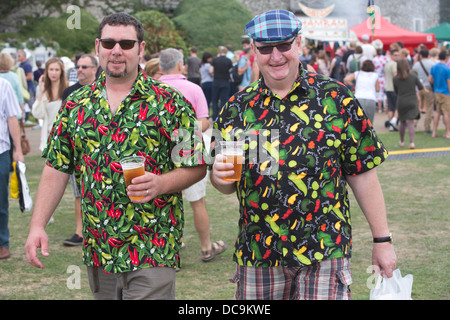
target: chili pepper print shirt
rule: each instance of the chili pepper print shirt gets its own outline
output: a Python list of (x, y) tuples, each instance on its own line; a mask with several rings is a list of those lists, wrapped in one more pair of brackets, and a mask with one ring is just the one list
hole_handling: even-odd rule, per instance
[(351, 227), (347, 189), (345, 175), (359, 174), (378, 166), (387, 156), (387, 151), (377, 137), (370, 123), (352, 94), (344, 85), (326, 77), (303, 70), (300, 64), (300, 75), (287, 96), (283, 99), (271, 92), (261, 79), (232, 97), (223, 108), (214, 125), (222, 139), (246, 139), (246, 153), (242, 176), (237, 185), (237, 194), (240, 204), (239, 232), (235, 246), (234, 260), (240, 265), (269, 267), (280, 265), (294, 267), (309, 265), (327, 259), (351, 256)]
[[(149, 78), (141, 70), (129, 95), (122, 102), (114, 116), (111, 113), (105, 95), (105, 79), (104, 74), (90, 86), (86, 86), (73, 93), (63, 104), (48, 141), (48, 146), (43, 154), (47, 159), (47, 165), (66, 173), (75, 172), (82, 198), (83, 226), (83, 262), (89, 266), (102, 266), (106, 272), (122, 272), (157, 266), (178, 267), (180, 262), (178, 254), (181, 242), (184, 219), (181, 193), (161, 195), (148, 203), (138, 204), (129, 201), (121, 167), (119, 163), (121, 158), (132, 155), (144, 156), (146, 171), (158, 174), (166, 173), (178, 167), (203, 164), (202, 154), (192, 152), (194, 144), (201, 142), (201, 137), (196, 129), (196, 117), (192, 107), (183, 96), (168, 86)], [(181, 133), (190, 135), (181, 139), (171, 139), (171, 133)], [(181, 152), (172, 155), (171, 152), (176, 145)]]

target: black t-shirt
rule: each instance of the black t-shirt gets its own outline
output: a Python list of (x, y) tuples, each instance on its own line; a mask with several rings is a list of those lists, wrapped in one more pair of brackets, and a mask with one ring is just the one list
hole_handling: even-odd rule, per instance
[(84, 87), (78, 82), (73, 85), (65, 89), (62, 96), (62, 101), (66, 100), (67, 97), (73, 92), (77, 90), (82, 87)]
[(214, 74), (213, 81), (229, 81), (229, 71), (231, 67), (232, 69), (232, 63), (230, 59), (229, 59), (225, 56), (218, 56), (220, 57), (215, 57), (212, 61), (212, 65), (214, 68)]

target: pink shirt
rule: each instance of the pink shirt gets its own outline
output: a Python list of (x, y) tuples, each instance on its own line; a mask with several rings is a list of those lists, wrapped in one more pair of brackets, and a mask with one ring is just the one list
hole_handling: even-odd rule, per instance
[(158, 80), (165, 83), (178, 90), (192, 105), (197, 116), (197, 119), (205, 118), (209, 117), (209, 112), (207, 102), (205, 96), (201, 87), (196, 84), (192, 82), (188, 81), (186, 77), (180, 74), (174, 74), (170, 75), (165, 75), (161, 76)]

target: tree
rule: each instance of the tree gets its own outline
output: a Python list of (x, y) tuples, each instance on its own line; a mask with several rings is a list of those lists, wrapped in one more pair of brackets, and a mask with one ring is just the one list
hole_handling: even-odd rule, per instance
[(185, 51), (186, 49), (186, 44), (178, 32), (173, 22), (162, 13), (157, 11), (143, 11), (135, 14), (135, 16), (142, 24), (145, 30), (144, 39), (146, 42), (146, 49), (148, 53), (153, 54), (170, 47), (181, 48)]
[(61, 13), (63, 12), (64, 5), (75, 5), (81, 7), (85, 7), (89, 5), (91, 0), (42, 0), (38, 1), (34, 0), (0, 0), (0, 17), (3, 17), (0, 20), (0, 30), (5, 30), (9, 28), (14, 21), (9, 20), (8, 17), (12, 14), (21, 9), (25, 8), (29, 8), (32, 13), (31, 16), (25, 17), (21, 17), (27, 20), (31, 20), (42, 17), (48, 16), (52, 13), (56, 12)]
[(79, 28), (69, 28), (68, 23), (71, 17), (71, 13), (64, 13), (58, 18), (47, 17), (41, 18), (31, 21), (19, 31), (21, 38), (25, 40), (30, 38), (41, 39), (41, 42), (54, 42), (58, 43), (59, 47), (57, 51), (58, 56), (71, 56), (80, 52), (89, 53), (93, 51), (99, 23), (95, 17), (85, 10), (81, 9), (80, 12), (80, 24)]
[(174, 7), (177, 5), (177, 1), (169, 0), (104, 0), (102, 4), (103, 12), (105, 15), (110, 14), (116, 12), (126, 12), (133, 15), (139, 12), (151, 10), (167, 13), (173, 11)]
[(234, 0), (183, 0), (175, 11), (173, 20), (178, 28), (184, 32), (188, 43), (197, 46), (201, 51), (212, 47), (211, 51), (217, 50), (218, 46), (231, 44), (235, 48), (241, 48), (241, 44), (242, 36), (245, 35), (245, 24), (253, 18), (252, 14), (238, 2)]

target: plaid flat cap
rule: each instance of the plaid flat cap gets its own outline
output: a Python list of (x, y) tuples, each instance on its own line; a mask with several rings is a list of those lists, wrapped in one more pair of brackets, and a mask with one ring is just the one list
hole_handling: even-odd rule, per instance
[(284, 10), (272, 10), (256, 16), (245, 26), (245, 31), (249, 37), (258, 42), (267, 43), (284, 41), (293, 37), (302, 29), (302, 22), (291, 12)]

